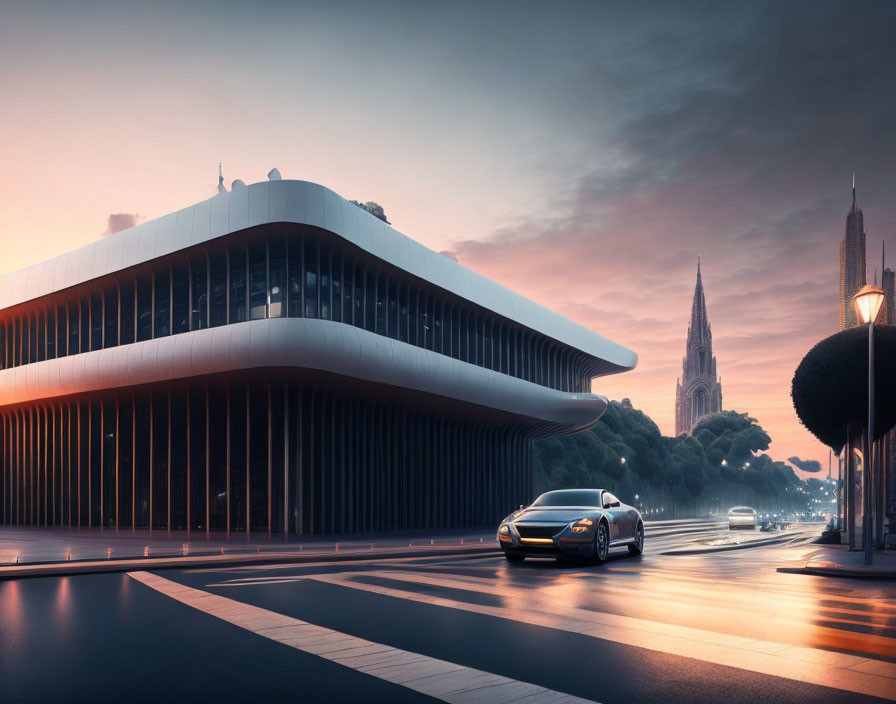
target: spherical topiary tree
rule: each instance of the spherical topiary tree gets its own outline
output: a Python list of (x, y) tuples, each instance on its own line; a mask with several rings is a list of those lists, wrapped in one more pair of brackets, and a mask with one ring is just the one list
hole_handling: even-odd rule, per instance
[[(847, 427), (854, 422), (864, 427), (867, 423), (868, 403), (868, 328), (864, 326), (842, 331), (819, 342), (807, 353), (796, 370), (792, 384), (792, 397), (796, 412), (804, 426), (825, 444), (838, 451), (845, 444)], [(875, 346), (875, 420), (874, 439), (879, 438), (896, 424), (896, 326), (876, 325), (874, 330)]]

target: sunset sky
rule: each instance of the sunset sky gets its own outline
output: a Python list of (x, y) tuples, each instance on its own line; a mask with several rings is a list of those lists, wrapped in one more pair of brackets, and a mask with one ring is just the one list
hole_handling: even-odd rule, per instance
[(226, 180), (260, 181), (276, 165), (285, 177), (319, 182), (348, 198), (379, 201), (396, 228), (437, 251), (449, 251), (462, 263), (638, 352), (641, 362), (635, 372), (594, 381), (594, 390), (615, 399), (628, 397), (670, 435), (698, 253), (701, 259), (725, 408), (751, 413), (771, 433), (776, 460), (794, 455), (827, 463), (827, 450), (799, 425), (788, 394), (794, 369), (810, 346), (837, 328), (838, 256), (854, 171), (868, 235), (870, 281), (886, 239), (896, 265), (896, 2), (645, 3), (589, 2), (335, 2), (85, 3), (0, 2), (0, 271), (15, 270), (99, 238), (113, 224), (157, 217), (214, 195), (219, 160)]

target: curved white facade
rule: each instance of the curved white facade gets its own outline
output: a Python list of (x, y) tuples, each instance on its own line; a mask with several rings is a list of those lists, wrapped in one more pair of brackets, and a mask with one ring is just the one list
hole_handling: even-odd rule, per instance
[(423, 246), (326, 188), (310, 182), (282, 180), (256, 183), (215, 197), (171, 214), (130, 228), (78, 249), (17, 272), (0, 275), (0, 309), (11, 307), (247, 228), (275, 223), (290, 223), (314, 226), (331, 232), (386, 262), (500, 315), (606, 362), (608, 373), (634, 369), (638, 356), (632, 351), (498, 284)]

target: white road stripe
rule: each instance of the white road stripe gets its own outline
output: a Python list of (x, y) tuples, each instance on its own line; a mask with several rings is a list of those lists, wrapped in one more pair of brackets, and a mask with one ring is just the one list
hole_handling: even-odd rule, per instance
[(148, 572), (129, 572), (129, 576), (155, 590), (196, 609), (273, 640), (378, 678), (453, 704), (494, 704), (516, 702), (527, 704), (590, 704), (587, 700), (524, 682), (366, 640), (274, 612), (180, 584)]
[[(509, 606), (485, 606), (411, 591), (354, 581), (350, 575), (336, 574), (323, 575), (317, 574), (305, 578), (413, 601), (478, 613), (585, 635), (609, 641), (750, 671), (892, 700), (896, 691), (896, 664), (842, 653), (767, 641), (584, 609), (568, 608), (553, 609), (541, 603), (535, 606), (522, 589), (519, 595), (510, 596), (511, 589), (480, 588), (475, 591), (498, 593), (509, 602)], [(398, 573), (394, 571), (370, 571), (358, 576), (378, 576), (425, 584), (450, 586), (453, 580), (412, 573)], [(459, 588), (470, 589), (473, 585), (455, 583)]]

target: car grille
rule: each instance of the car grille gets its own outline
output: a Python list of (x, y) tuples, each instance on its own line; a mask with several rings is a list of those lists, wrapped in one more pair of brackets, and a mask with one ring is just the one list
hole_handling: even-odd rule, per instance
[(552, 525), (548, 526), (535, 526), (517, 523), (515, 527), (517, 531), (522, 538), (551, 538), (565, 528), (565, 524)]

